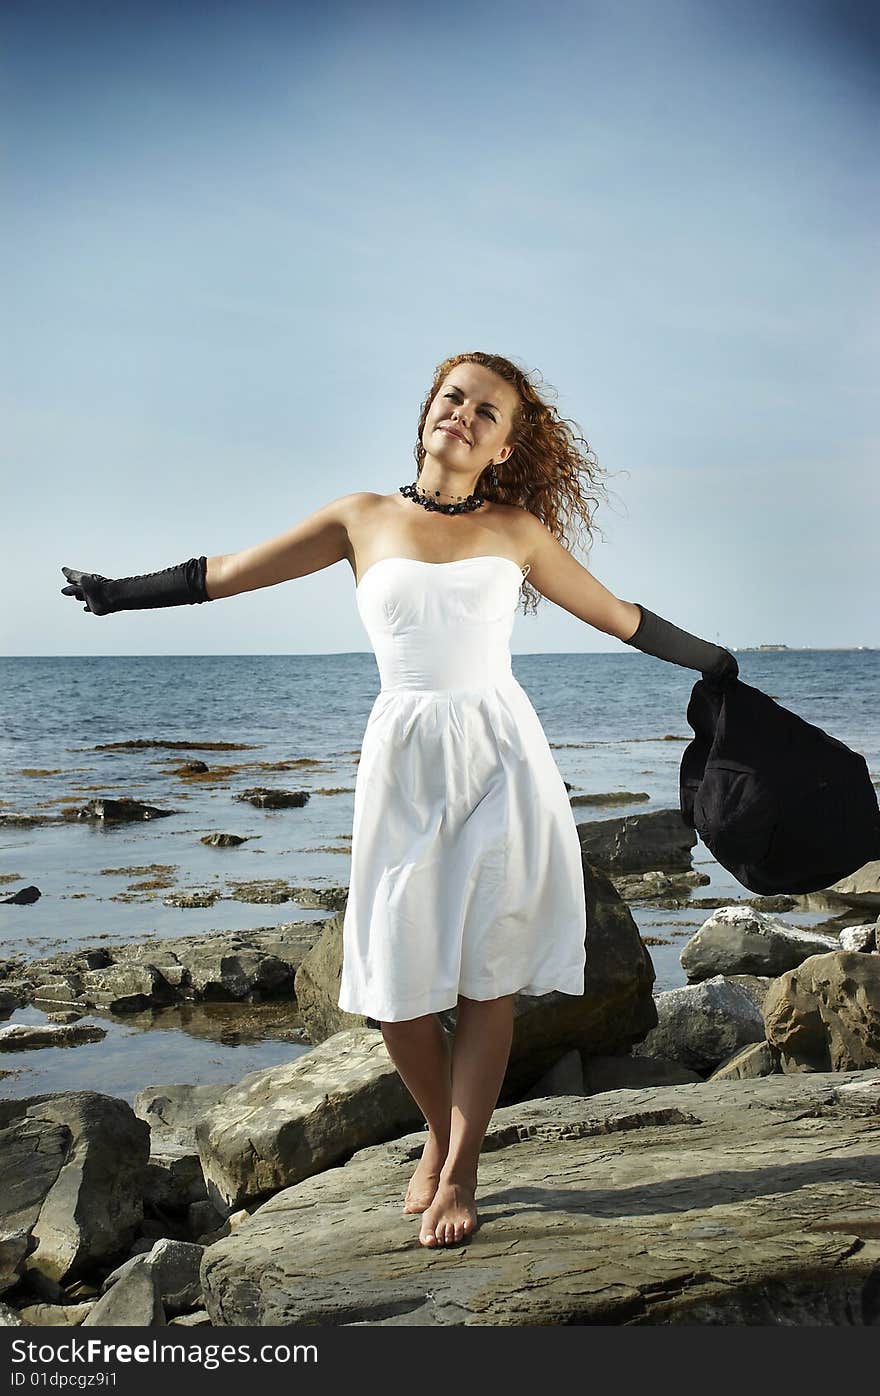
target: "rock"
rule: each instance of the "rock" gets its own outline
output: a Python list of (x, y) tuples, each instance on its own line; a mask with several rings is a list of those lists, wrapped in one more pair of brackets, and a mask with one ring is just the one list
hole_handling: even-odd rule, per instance
[(58, 954), (35, 961), (28, 967), (29, 979), (3, 982), (4, 990), (14, 989), (25, 1000), (45, 1001), (85, 1009), (87, 997), (103, 1010), (112, 1011), (114, 1003), (132, 1010), (140, 1003), (147, 1007), (171, 1001), (233, 999), (247, 1001), (292, 997), (294, 972), (322, 932), (320, 921), (286, 923), (239, 932), (215, 932), (171, 939), (131, 943), (100, 950), (91, 948)]
[(652, 870), (668, 872), (691, 870), (691, 852), (697, 842), (697, 834), (686, 825), (678, 809), (666, 809), (645, 814), (579, 823), (577, 829), (584, 857), (592, 865), (614, 874)]
[(550, 1096), (575, 1094), (584, 1095), (584, 1073), (580, 1052), (573, 1049), (562, 1056), (522, 1098), (532, 1099)]
[(256, 996), (275, 997), (288, 994), (293, 997), (294, 971), (288, 962), (261, 949), (242, 948), (232, 953), (224, 953), (223, 947), (209, 944), (199, 949), (193, 949), (188, 961), (188, 968), (192, 989), (202, 998), (219, 997), (243, 1000)]
[(163, 809), (129, 798), (111, 799), (95, 799), (80, 808), (64, 811), (63, 818), (76, 820), (91, 819), (107, 822), (120, 822), (143, 821), (170, 816), (179, 812), (172, 809)]
[(214, 1326), (658, 1326), (662, 1325), (871, 1326), (880, 1320), (878, 1214), (880, 1210), (880, 1152), (876, 1147), (879, 1072), (872, 1072), (866, 1090), (846, 1099), (852, 1076), (771, 1077), (548, 1099), (498, 1108), (491, 1121), (480, 1164), (480, 1228), (461, 1246), (430, 1250), (417, 1243), (420, 1216), (401, 1213), (405, 1187), (424, 1142), (423, 1131), (358, 1152), (345, 1164), (286, 1188), (260, 1206), (242, 1226), (204, 1252), (201, 1273), (206, 1309)]
[[(639, 801), (646, 801), (650, 799), (650, 795), (646, 792), (612, 791), (614, 792), (581, 793), (571, 796), (570, 802), (573, 807), (584, 805), (599, 805), (628, 804)], [(566, 781), (567, 788), (571, 788)]]
[(8, 1052), (39, 1049), (47, 1047), (71, 1047), (85, 1043), (99, 1041), (106, 1036), (106, 1029), (90, 1024), (75, 1023), (66, 1025), (54, 1024), (14, 1024), (0, 1027), (0, 1052)]
[(133, 1107), (135, 1115), (149, 1124), (151, 1129), (151, 1149), (167, 1149), (171, 1142), (182, 1152), (189, 1151), (198, 1154), (195, 1138), (195, 1124), (200, 1116), (220, 1101), (232, 1087), (233, 1082), (198, 1085), (179, 1084), (150, 1086), (137, 1093)]
[(46, 813), (34, 814), (30, 813), (9, 811), (0, 811), (0, 828), (10, 827), (33, 828), (62, 823), (64, 817), (60, 814), (55, 815)]
[(721, 975), (698, 984), (668, 991), (655, 996), (659, 1023), (633, 1050), (633, 1055), (662, 1057), (680, 1063), (699, 1073), (709, 1073), (740, 1047), (765, 1039), (764, 1020), (752, 997), (743, 989), (726, 981)]
[(583, 1060), (584, 1094), (592, 1095), (625, 1089), (635, 1090), (649, 1087), (700, 1082), (703, 1078), (695, 1072), (677, 1062), (667, 1060), (660, 1057), (627, 1056), (614, 1057), (588, 1057)]
[(754, 1079), (771, 1075), (781, 1070), (779, 1052), (765, 1040), (745, 1047), (736, 1052), (716, 1069), (708, 1079), (713, 1080), (737, 1080)]
[(880, 1065), (880, 958), (854, 951), (839, 951), (813, 957), (775, 981), (765, 998), (764, 1013), (767, 1040), (779, 1050), (785, 1073), (846, 1071)]
[(310, 797), (310, 791), (295, 791), (255, 787), (233, 795), (234, 800), (249, 802), (260, 808), (277, 809), (292, 807), (302, 807), (307, 803)]
[(763, 1010), (763, 1004), (769, 987), (774, 981), (770, 976), (744, 975), (730, 975), (725, 977), (728, 982), (745, 990), (759, 1009)]
[(748, 899), (748, 904), (754, 908), (766, 912), (787, 912), (795, 909), (797, 905), (797, 897), (787, 894), (775, 894), (763, 895), (759, 894)]
[(96, 1300), (78, 1304), (61, 1304), (39, 1303), (21, 1306), (20, 1316), (26, 1323), (36, 1326), (76, 1326), (82, 1324), (95, 1305)]
[(719, 909), (705, 922), (681, 951), (680, 962), (689, 982), (698, 982), (719, 975), (745, 974), (775, 977), (796, 966), (809, 956), (840, 948), (836, 938), (793, 928), (775, 919), (772, 915), (744, 906), (727, 906)]
[(424, 1119), (397, 1072), (380, 1035), (362, 1028), (337, 1034), (297, 1060), (266, 1070), (249, 1073), (197, 1122), (195, 1130), (209, 1197), (226, 1211), (334, 1165), (364, 1145), (390, 1138)]
[(116, 964), (111, 967), (88, 971), (84, 974), (82, 996), (85, 1003), (116, 1014), (141, 1011), (153, 1004), (169, 1004), (177, 998), (175, 990), (155, 966), (147, 964)]
[(149, 1128), (144, 1122), (137, 1120), (126, 1101), (91, 1091), (54, 1093), (16, 1100), (0, 1100), (0, 1211), (8, 1227), (30, 1231), (34, 1247), (24, 1260), (25, 1272), (39, 1271), (53, 1280), (76, 1277), (95, 1264), (125, 1252), (141, 1222), (143, 1181), (149, 1154)]
[(139, 1327), (164, 1326), (166, 1321), (155, 1272), (150, 1266), (146, 1256), (137, 1256), (131, 1263), (131, 1268), (96, 1302), (81, 1326), (122, 1326)]
[(21, 1326), (27, 1326), (25, 1322), (17, 1311), (12, 1306), (0, 1301), (0, 1326), (8, 1327)]
[(847, 927), (841, 931), (839, 939), (840, 948), (851, 951), (866, 952), (874, 952), (878, 947), (876, 937), (876, 926), (874, 922), (869, 924)]
[(17, 1009), (22, 1006), (24, 1000), (20, 994), (14, 990), (4, 987), (0, 989), (0, 1017), (4, 1017), (8, 1016)]
[[(628, 907), (617, 894), (609, 878), (599, 870), (585, 864), (585, 885), (587, 912), (585, 994), (581, 997), (554, 992), (537, 998), (519, 994), (514, 997), (514, 1033), (509, 1062), (502, 1089), (502, 1099), (509, 1099), (529, 1089), (570, 1048), (589, 1054), (610, 1054), (626, 1050), (656, 1023), (656, 1011), (651, 989), (654, 978), (653, 966)], [(311, 1043), (319, 1043), (340, 1030), (365, 1024), (365, 1018), (343, 1012), (338, 1006), (342, 959), (342, 933), (344, 911), (325, 922), (321, 936), (302, 961), (296, 974), (295, 989), (299, 1009)], [(454, 1008), (440, 1015), (445, 1027), (453, 1026), (457, 1015)]]
[(694, 887), (710, 883), (711, 877), (693, 870), (670, 874), (654, 870), (638, 873), (609, 873), (616, 891), (626, 902), (661, 902), (665, 906), (683, 906), (691, 903), (691, 892)]
[(75, 971), (67, 971), (56, 974), (47, 974), (43, 978), (43, 971), (36, 965), (34, 969), (35, 975), (39, 975), (34, 985), (32, 996), (36, 1003), (49, 1003), (73, 1005), (80, 1005), (83, 980), (82, 974)]
[(821, 909), (848, 906), (863, 910), (880, 910), (880, 860), (873, 860), (820, 892), (801, 895), (800, 902), (804, 907)]
[(169, 1325), (175, 1325), (191, 1327), (202, 1326), (211, 1326), (210, 1318), (206, 1310), (200, 1309), (188, 1314), (184, 1314), (173, 1318), (169, 1320)]
[(160, 1213), (174, 1213), (188, 1210), (189, 1205), (206, 1199), (206, 1187), (198, 1152), (186, 1152), (183, 1147), (168, 1148), (166, 1152), (152, 1152), (146, 1172), (143, 1194), (145, 1206)]
[(221, 1212), (212, 1200), (207, 1199), (191, 1203), (187, 1211), (187, 1230), (192, 1239), (198, 1242), (200, 1238), (217, 1231), (223, 1227), (226, 1220), (225, 1211)]
[(13, 1231), (5, 1230), (0, 1233), (0, 1295), (19, 1284), (23, 1271), (23, 1262), (30, 1248), (29, 1232), (25, 1226)]
[(176, 1315), (196, 1306), (202, 1301), (199, 1271), (204, 1247), (197, 1244), (164, 1238), (155, 1242), (151, 1252), (131, 1258), (105, 1278), (101, 1292), (106, 1292), (140, 1267), (147, 1268), (152, 1272), (165, 1315)]
[(230, 833), (215, 832), (214, 834), (203, 836), (200, 841), (204, 845), (218, 847), (236, 847), (249, 840), (249, 836), (242, 836)]
[(31, 905), (41, 898), (41, 891), (35, 886), (27, 886), (10, 896), (0, 898), (0, 904), (17, 905)]
[(204, 890), (200, 891), (177, 891), (169, 893), (163, 900), (163, 905), (183, 909), (209, 908), (215, 905), (221, 894), (218, 890)]

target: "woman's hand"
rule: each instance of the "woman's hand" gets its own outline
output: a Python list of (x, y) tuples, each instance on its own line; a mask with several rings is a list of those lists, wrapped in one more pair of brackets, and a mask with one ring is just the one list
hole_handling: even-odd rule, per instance
[(99, 574), (92, 574), (62, 566), (62, 571), (70, 584), (61, 589), (63, 595), (70, 596), (77, 600), (87, 602), (82, 609), (97, 615), (109, 614), (113, 608), (108, 602), (105, 588), (109, 580)]

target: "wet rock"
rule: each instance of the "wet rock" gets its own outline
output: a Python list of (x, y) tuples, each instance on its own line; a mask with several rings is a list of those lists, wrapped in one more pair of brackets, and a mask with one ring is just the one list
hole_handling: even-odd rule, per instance
[(782, 913), (793, 910), (797, 905), (797, 898), (787, 894), (773, 894), (771, 895), (757, 895), (748, 899), (748, 904), (757, 910), (770, 913)]
[(310, 798), (310, 792), (273, 789), (261, 787), (255, 787), (236, 794), (232, 797), (237, 801), (248, 802), (259, 808), (278, 809), (304, 806)]
[(779, 1051), (785, 1073), (843, 1071), (880, 1065), (880, 958), (852, 950), (814, 956), (776, 980), (765, 998), (764, 1013), (767, 1040)]
[(357, 1152), (348, 1162), (281, 1190), (203, 1255), (201, 1275), (208, 1315), (219, 1326), (647, 1326), (658, 1325), (871, 1326), (880, 1320), (878, 1213), (880, 1209), (880, 1152), (876, 1149), (878, 1072), (867, 1075), (771, 1077), (537, 1100), (495, 1110), (484, 1145), (477, 1198), (481, 1226), (462, 1246), (430, 1250), (417, 1243), (420, 1216), (401, 1213), (406, 1184), (424, 1143), (423, 1130)]
[(162, 899), (163, 905), (183, 909), (192, 909), (212, 907), (223, 894), (217, 890), (183, 891), (172, 892)]
[(35, 1002), (61, 1004), (74, 1006), (80, 1003), (83, 986), (83, 973), (74, 971), (66, 971), (55, 974), (46, 973), (37, 966), (34, 966), (35, 981), (32, 996)]
[(664, 908), (691, 905), (691, 892), (694, 887), (709, 884), (712, 878), (695, 870), (677, 874), (669, 874), (654, 870), (641, 873), (612, 874), (611, 879), (618, 894), (628, 902), (659, 902)]
[(236, 847), (249, 840), (249, 836), (242, 836), (230, 833), (215, 832), (214, 834), (203, 836), (200, 841), (203, 845), (218, 847)]
[(656, 870), (670, 872), (691, 870), (691, 852), (697, 842), (697, 834), (686, 825), (678, 809), (667, 809), (639, 815), (580, 823), (577, 828), (584, 857), (593, 865), (615, 874)]
[(72, 1047), (85, 1043), (100, 1041), (106, 1036), (106, 1029), (90, 1024), (77, 1023), (68, 1025), (52, 1024), (16, 1024), (0, 1027), (0, 1052), (8, 1052), (41, 1049), (47, 1047)]
[(19, 993), (13, 990), (4, 987), (0, 989), (0, 1017), (4, 1017), (8, 1016), (22, 1005), (25, 1000)]
[[(639, 801), (647, 801), (650, 797), (647, 792), (614, 791), (614, 792), (585, 793), (573, 795), (570, 800), (571, 806), (627, 804)], [(572, 788), (566, 783), (568, 789)]]
[(810, 931), (799, 930), (777, 920), (771, 914), (742, 906), (725, 906), (716, 911), (701, 927), (681, 951), (680, 962), (690, 983), (697, 982), (721, 975), (744, 974), (775, 977), (796, 966), (810, 956), (840, 948), (836, 938)]
[(0, 898), (0, 904), (15, 905), (29, 905), (39, 900), (42, 894), (36, 886), (28, 886), (7, 897)]
[(4, 1327), (27, 1326), (24, 1319), (20, 1315), (18, 1311), (10, 1305), (0, 1301), (0, 1326)]
[(82, 998), (85, 1003), (118, 1014), (140, 1011), (152, 1004), (172, 1003), (178, 995), (159, 969), (150, 964), (114, 964), (104, 969), (87, 971), (83, 976)]
[(173, 809), (164, 809), (129, 798), (111, 799), (103, 798), (90, 801), (84, 806), (64, 812), (65, 819), (84, 820), (92, 820), (117, 823), (122, 822), (143, 821), (170, 816), (179, 812)]
[(680, 1063), (701, 1074), (709, 1073), (740, 1047), (765, 1039), (764, 1020), (752, 997), (743, 989), (726, 981), (721, 975), (692, 986), (687, 986), (658, 994), (655, 999), (659, 1023), (633, 1050), (633, 1056), (657, 1056)]

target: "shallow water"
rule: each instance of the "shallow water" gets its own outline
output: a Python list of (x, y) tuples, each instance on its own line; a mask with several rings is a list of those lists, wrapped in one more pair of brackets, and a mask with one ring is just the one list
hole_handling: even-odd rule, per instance
[[(372, 654), (313, 656), (236, 656), (0, 659), (5, 704), (0, 744), (2, 812), (48, 813), (101, 796), (133, 796), (176, 813), (142, 823), (104, 827), (86, 822), (34, 828), (0, 827), (0, 894), (35, 884), (43, 895), (31, 906), (0, 906), (0, 955), (34, 958), (77, 947), (325, 919), (332, 912), (296, 903), (254, 904), (232, 898), (237, 883), (272, 879), (317, 890), (348, 886), (354, 785), (361, 735), (379, 683)], [(634, 653), (515, 656), (513, 670), (538, 712), (571, 795), (619, 790), (648, 793), (648, 800), (608, 806), (573, 806), (578, 823), (678, 807), (678, 766), (692, 733), (685, 716), (695, 673)], [(97, 1019), (110, 1029), (103, 1043), (0, 1056), (0, 1069), (18, 1073), (0, 1080), (0, 1096), (79, 1087), (83, 1084), (129, 1098), (148, 1084), (234, 1080), (304, 1050), (279, 1039), (278, 1005), (210, 1006), (213, 1016), (173, 1020)], [(741, 677), (864, 755), (876, 784), (880, 784), (880, 651), (789, 651), (738, 654)], [(671, 942), (650, 947), (658, 991), (685, 983), (678, 953), (712, 909), (666, 911), (634, 906), (639, 931)], [(693, 894), (742, 901), (752, 895), (715, 862), (701, 841), (693, 851), (694, 864), (712, 880)], [(270, 812), (233, 799), (234, 794), (254, 785), (310, 791), (306, 806)], [(172, 742), (231, 742), (249, 749), (221, 751), (148, 747), (99, 750), (100, 745), (143, 738)], [(224, 894), (212, 907), (184, 909), (162, 905), (169, 891), (215, 889)], [(199, 838), (216, 830), (245, 835), (249, 841), (232, 849), (204, 847)], [(212, 770), (207, 780), (174, 773), (190, 759), (204, 760)], [(824, 922), (828, 913), (787, 913), (780, 919), (804, 928)], [(40, 1010), (26, 1009), (5, 1021), (42, 1021)], [(138, 888), (162, 875), (165, 887)]]

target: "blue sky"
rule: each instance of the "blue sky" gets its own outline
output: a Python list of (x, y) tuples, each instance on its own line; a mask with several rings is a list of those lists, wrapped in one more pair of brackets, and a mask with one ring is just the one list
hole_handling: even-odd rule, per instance
[[(97, 3), (7, 0), (3, 16), (6, 211), (1, 279), (8, 334), (3, 370), (6, 601), (0, 622), (0, 654), (311, 653), (368, 649), (348, 565), (208, 606), (94, 618), (60, 594), (62, 564), (116, 576), (159, 569), (194, 555), (232, 552), (280, 532), (331, 498), (360, 489), (389, 493), (411, 478), (418, 409), (438, 360), (466, 348), (507, 354), (542, 373), (611, 474), (589, 567), (612, 591), (722, 644), (877, 645), (877, 224), (878, 11), (859, 4), (803, 2), (459, 3)], [(515, 652), (626, 650), (547, 601), (514, 629)]]

